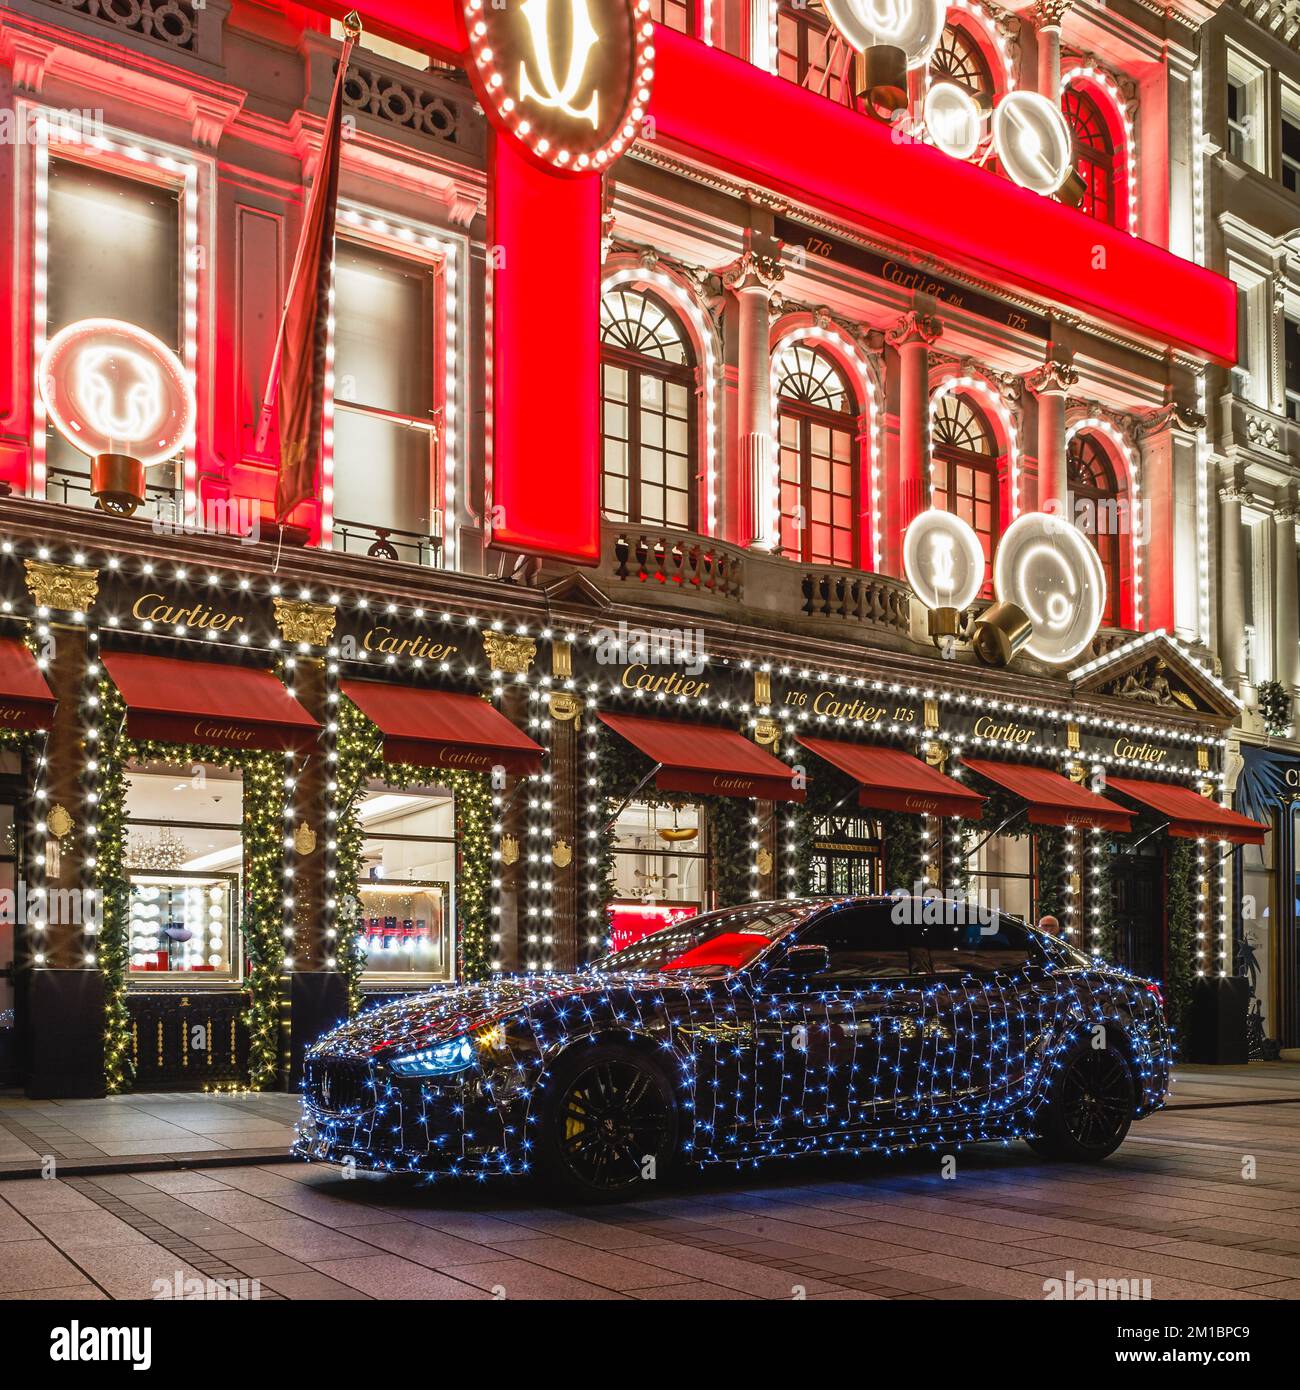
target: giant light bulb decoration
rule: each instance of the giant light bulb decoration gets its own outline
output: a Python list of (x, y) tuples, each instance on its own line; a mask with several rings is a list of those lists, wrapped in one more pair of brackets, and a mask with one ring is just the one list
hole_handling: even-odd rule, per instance
[(904, 536), (903, 559), (905, 572), (912, 589), (929, 611), (929, 633), (947, 659), (951, 657), (961, 612), (973, 603), (984, 583), (986, 564), (980, 539), (971, 526), (957, 515), (933, 507), (915, 516)]
[(1001, 538), (994, 559), (994, 584), (999, 600), (1022, 608), (1033, 627), (1024, 649), (1036, 659), (1053, 665), (1073, 660), (1092, 640), (1106, 607), (1106, 578), (1097, 550), (1080, 530), (1057, 516), (1041, 513), (1025, 513), (1010, 525)]
[(38, 368), (39, 389), (51, 422), (74, 447), (91, 458), (91, 489), (103, 510), (130, 516), (144, 497), (146, 468), (176, 457), (192, 440), (196, 411), (194, 391), (181, 360), (161, 340), (137, 326), (111, 319), (84, 319), (69, 325), (50, 338)]

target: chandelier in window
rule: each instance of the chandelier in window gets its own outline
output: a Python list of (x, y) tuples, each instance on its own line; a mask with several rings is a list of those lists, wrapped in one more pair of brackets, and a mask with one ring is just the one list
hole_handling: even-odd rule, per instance
[(167, 872), (180, 870), (191, 857), (191, 852), (177, 834), (168, 827), (163, 827), (152, 840), (138, 840), (133, 837), (127, 851), (126, 862), (128, 868), (139, 871), (160, 871)]

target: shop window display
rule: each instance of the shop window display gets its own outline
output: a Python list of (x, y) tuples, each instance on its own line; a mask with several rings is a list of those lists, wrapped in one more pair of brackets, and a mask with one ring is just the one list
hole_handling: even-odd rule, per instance
[(654, 932), (695, 915), (707, 908), (709, 864), (703, 812), (695, 805), (666, 806), (637, 801), (622, 808), (615, 825), (614, 854), (614, 892), (609, 907), (611, 942), (616, 951)]
[(153, 981), (177, 975), (218, 982), (241, 977), (239, 914), (243, 868), (242, 817), (242, 778), (237, 771), (203, 764), (133, 764), (128, 771), (126, 865), (129, 886), (130, 978)]
[(360, 807), (363, 846), (358, 892), (365, 979), (436, 981), (452, 979), (455, 973), (454, 904), (456, 857), (454, 797), (448, 790), (434, 787), (396, 791), (379, 782), (372, 782)]

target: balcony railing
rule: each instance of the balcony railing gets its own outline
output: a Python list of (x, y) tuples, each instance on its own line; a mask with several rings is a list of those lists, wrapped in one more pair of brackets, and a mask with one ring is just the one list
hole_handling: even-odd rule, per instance
[[(90, 510), (96, 508), (96, 500), (90, 489), (90, 480), (87, 474), (61, 469), (49, 469), (46, 482), (46, 500)], [(133, 514), (136, 518), (178, 527), (183, 517), (180, 491), (174, 487), (147, 480), (144, 499)]]
[(204, 64), (219, 65), (222, 57), (222, 31), (230, 0), (9, 0), (8, 8), (47, 18), (53, 11), (69, 29), (101, 39), (114, 35), (128, 46), (144, 51), (161, 46), (176, 57), (195, 59)]
[(764, 552), (668, 528), (605, 524), (602, 531), (602, 557), (597, 576), (617, 598), (669, 606), (680, 604), (685, 594), (715, 612), (744, 619), (743, 609), (775, 619), (813, 619), (845, 633), (861, 628), (907, 637), (910, 631), (910, 591), (904, 582), (881, 574), (831, 567), (813, 567)]
[(344, 553), (435, 568), (443, 568), (443, 538), (429, 534), (376, 526), (335, 516), (333, 523), (333, 549)]

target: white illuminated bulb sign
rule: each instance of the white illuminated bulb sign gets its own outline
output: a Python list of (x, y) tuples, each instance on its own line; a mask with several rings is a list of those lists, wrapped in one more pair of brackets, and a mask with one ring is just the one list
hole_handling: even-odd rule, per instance
[(951, 608), (964, 611), (975, 599), (984, 583), (986, 565), (980, 539), (968, 523), (954, 514), (935, 508), (919, 513), (909, 525), (904, 537), (903, 556), (905, 573), (913, 590), (928, 609)]
[(580, 109), (574, 103), (582, 88), (590, 56), (599, 38), (585, 0), (569, 0), (569, 48), (567, 64), (563, 76), (556, 72), (550, 20), (551, 0), (525, 0), (519, 9), (526, 20), (532, 43), (532, 55), (540, 77), (540, 88), (529, 80), (527, 63), (521, 60), (518, 77), (520, 98), (558, 111), (574, 119), (589, 122), (594, 130), (598, 124), (599, 94), (594, 89), (586, 106)]
[(1057, 516), (1028, 512), (1013, 522), (1000, 539), (994, 562), (994, 583), (998, 600), (1017, 604), (1029, 618), (1034, 630), (1024, 650), (1039, 660), (1054, 665), (1074, 659), (1090, 643), (1100, 623), (1106, 604), (1106, 577), (1097, 551), (1083, 533)]
[(946, 16), (946, 7), (937, 0), (823, 0), (824, 6), (833, 23), (849, 45), (859, 52), (882, 44), (903, 49), (908, 68), (919, 68), (927, 63), (941, 36)]
[(1022, 186), (1042, 195), (1052, 194), (1061, 187), (1072, 169), (1073, 147), (1071, 132), (1061, 109), (1047, 98), (1035, 92), (1017, 91), (1004, 96), (993, 112), (993, 135), (999, 159), (1008, 176)]
[(980, 141), (985, 114), (971, 94), (958, 84), (940, 81), (931, 87), (925, 98), (924, 119), (927, 134), (938, 149), (954, 158), (965, 159), (974, 153)]
[(134, 325), (111, 319), (85, 319), (69, 325), (50, 338), (38, 368), (40, 391), (54, 426), (74, 447), (89, 456), (119, 453), (131, 456), (146, 466), (172, 459), (191, 442), (196, 413), (195, 395), (181, 360), (161, 340)]

